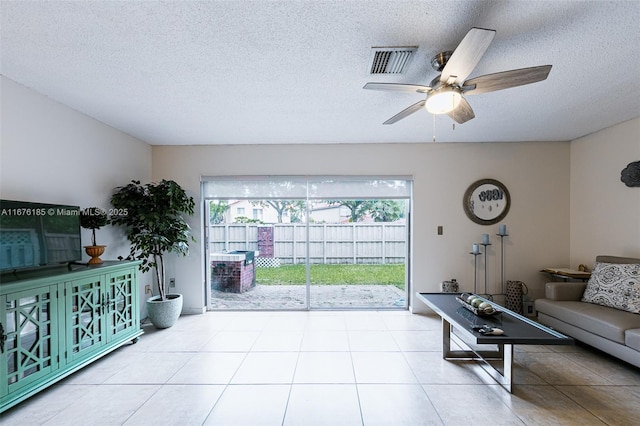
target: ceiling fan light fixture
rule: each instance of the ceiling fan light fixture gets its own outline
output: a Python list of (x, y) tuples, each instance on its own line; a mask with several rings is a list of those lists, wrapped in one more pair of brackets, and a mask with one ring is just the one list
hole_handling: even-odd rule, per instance
[(425, 106), (428, 111), (433, 114), (445, 114), (455, 109), (460, 104), (462, 97), (460, 92), (454, 88), (446, 87), (428, 94)]

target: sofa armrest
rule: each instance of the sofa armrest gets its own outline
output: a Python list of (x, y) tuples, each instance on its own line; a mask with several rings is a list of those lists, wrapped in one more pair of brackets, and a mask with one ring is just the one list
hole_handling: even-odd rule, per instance
[(550, 282), (545, 284), (545, 298), (558, 301), (578, 301), (581, 299), (587, 284), (583, 282)]

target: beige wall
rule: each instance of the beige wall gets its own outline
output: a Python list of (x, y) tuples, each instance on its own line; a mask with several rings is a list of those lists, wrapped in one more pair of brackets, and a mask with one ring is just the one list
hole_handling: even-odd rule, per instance
[[(462, 197), (468, 186), (478, 179), (495, 178), (507, 185), (512, 197), (512, 207), (504, 221), (510, 234), (505, 241), (505, 279), (525, 280), (534, 296), (540, 295), (546, 278), (539, 270), (545, 266), (569, 264), (569, 142), (541, 143), (448, 143), (358, 145), (154, 146), (153, 151), (153, 179), (174, 179), (200, 202), (200, 176), (246, 175), (410, 175), (414, 177), (412, 293), (438, 291), (440, 281), (456, 277), (464, 290), (473, 290), (473, 258), (469, 253), (472, 243), (479, 242), (483, 233), (490, 233), (493, 242), (488, 255), (489, 291), (497, 292), (500, 271), (499, 246), (496, 235), (499, 226), (481, 226), (470, 221), (462, 210)], [(196, 312), (204, 306), (202, 243), (202, 214), (191, 220), (195, 234), (200, 237), (189, 258), (173, 258), (168, 273), (176, 276), (177, 290), (185, 295), (185, 312)], [(483, 260), (479, 258), (478, 283), (484, 284)], [(439, 225), (444, 226), (444, 235), (438, 236), (436, 232)], [(414, 311), (424, 310), (424, 306), (416, 303)]]
[[(629, 162), (640, 160), (640, 119), (632, 120), (572, 142), (488, 143), (477, 144), (451, 143), (360, 145), (168, 146), (151, 146), (1, 77), (0, 194), (3, 198), (106, 207), (113, 188), (134, 179), (143, 180), (176, 179), (200, 202), (200, 177), (210, 175), (412, 175), (414, 179), (412, 291), (438, 291), (438, 282), (456, 277), (464, 290), (471, 290), (473, 283), (473, 259), (468, 253), (473, 242), (478, 242), (482, 233), (491, 233), (493, 243), (488, 254), (489, 291), (496, 292), (500, 273), (499, 246), (495, 236), (497, 226), (480, 226), (467, 219), (462, 209), (462, 194), (471, 183), (481, 178), (496, 178), (506, 185), (512, 196), (512, 208), (505, 220), (510, 234), (505, 240), (505, 278), (526, 281), (534, 298), (541, 296), (546, 276), (537, 271), (544, 266), (576, 266), (580, 263), (590, 263), (596, 254), (604, 253), (640, 257), (640, 189), (627, 187), (619, 181), (620, 172)], [(169, 273), (177, 278), (177, 290), (185, 293), (185, 313), (202, 312), (204, 305), (204, 272), (202, 254), (202, 213), (190, 219), (199, 240), (189, 258), (170, 258)], [(115, 258), (128, 252), (126, 241), (118, 231), (108, 227), (98, 232), (98, 242), (109, 245), (104, 258)], [(479, 261), (478, 282), (482, 287), (484, 276), (481, 257)], [(438, 236), (435, 231), (440, 224), (444, 227), (444, 235)], [(83, 241), (88, 241), (88, 231), (83, 231)], [(417, 303), (414, 310), (421, 311), (425, 308)]]
[[(0, 196), (4, 199), (11, 199), (77, 205), (83, 208), (93, 206), (108, 208), (113, 187), (125, 184), (132, 179), (150, 180), (151, 176), (151, 146), (56, 102), (6, 78), (1, 76), (0, 185)], [(113, 259), (128, 255), (128, 243), (117, 230), (109, 226), (96, 231), (97, 242), (108, 246), (102, 259)], [(90, 244), (90, 231), (82, 229), (82, 244)]]
[(571, 142), (570, 185), (571, 236), (570, 251), (571, 266), (575, 268), (581, 263), (592, 267), (596, 254), (606, 254), (640, 258), (640, 187), (628, 187), (620, 180), (621, 172), (630, 162), (640, 161), (640, 117)]

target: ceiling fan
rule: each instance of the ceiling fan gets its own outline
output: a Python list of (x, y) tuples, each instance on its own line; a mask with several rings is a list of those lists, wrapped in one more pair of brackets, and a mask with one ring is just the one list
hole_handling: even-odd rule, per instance
[(454, 51), (447, 51), (439, 53), (431, 59), (431, 66), (442, 74), (432, 80), (429, 86), (410, 84), (369, 82), (362, 88), (374, 90), (386, 90), (406, 92), (414, 92), (426, 94), (426, 98), (410, 106), (387, 120), (383, 124), (392, 124), (408, 116), (424, 107), (433, 114), (447, 114), (455, 121), (461, 124), (473, 119), (475, 115), (470, 105), (463, 95), (469, 95), (485, 93), (538, 82), (546, 79), (552, 67), (548, 65), (525, 68), (489, 74), (465, 80), (477, 65), (495, 36), (496, 31), (473, 27), (466, 35)]

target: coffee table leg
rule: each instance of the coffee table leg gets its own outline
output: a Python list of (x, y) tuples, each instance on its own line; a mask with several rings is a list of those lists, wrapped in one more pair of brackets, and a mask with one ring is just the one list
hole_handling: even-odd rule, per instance
[(514, 355), (514, 348), (513, 344), (504, 344), (504, 351), (502, 380), (502, 386), (510, 392), (512, 392), (513, 365)]
[(443, 360), (450, 356), (451, 350), (451, 325), (443, 317), (442, 322), (442, 327), (443, 349)]
[(500, 371), (492, 365), (486, 361), (482, 364), (479, 365), (490, 375), (505, 389), (509, 392), (512, 392), (513, 366), (513, 360), (514, 348), (513, 344), (505, 344), (500, 346), (503, 353), (502, 362), (503, 360), (502, 371)]
[(512, 393), (513, 365), (514, 344), (504, 344), (499, 346), (500, 351), (503, 355), (501, 359), (502, 361), (502, 371), (495, 367), (483, 357), (479, 360), (482, 361), (479, 366), (507, 391)]
[[(513, 359), (514, 349), (513, 344), (504, 344), (498, 345), (498, 351), (451, 350), (451, 324), (442, 317), (443, 359), (451, 360), (458, 359), (475, 360), (480, 362), (480, 366), (497, 382), (505, 389), (512, 393), (513, 363)], [(502, 373), (487, 361), (490, 360), (502, 360)], [(462, 340), (458, 338), (461, 345), (467, 346)]]
[(443, 349), (443, 359), (478, 359), (478, 355), (474, 351), (458, 350), (451, 350), (451, 334), (452, 326), (446, 319), (442, 318), (442, 327)]

